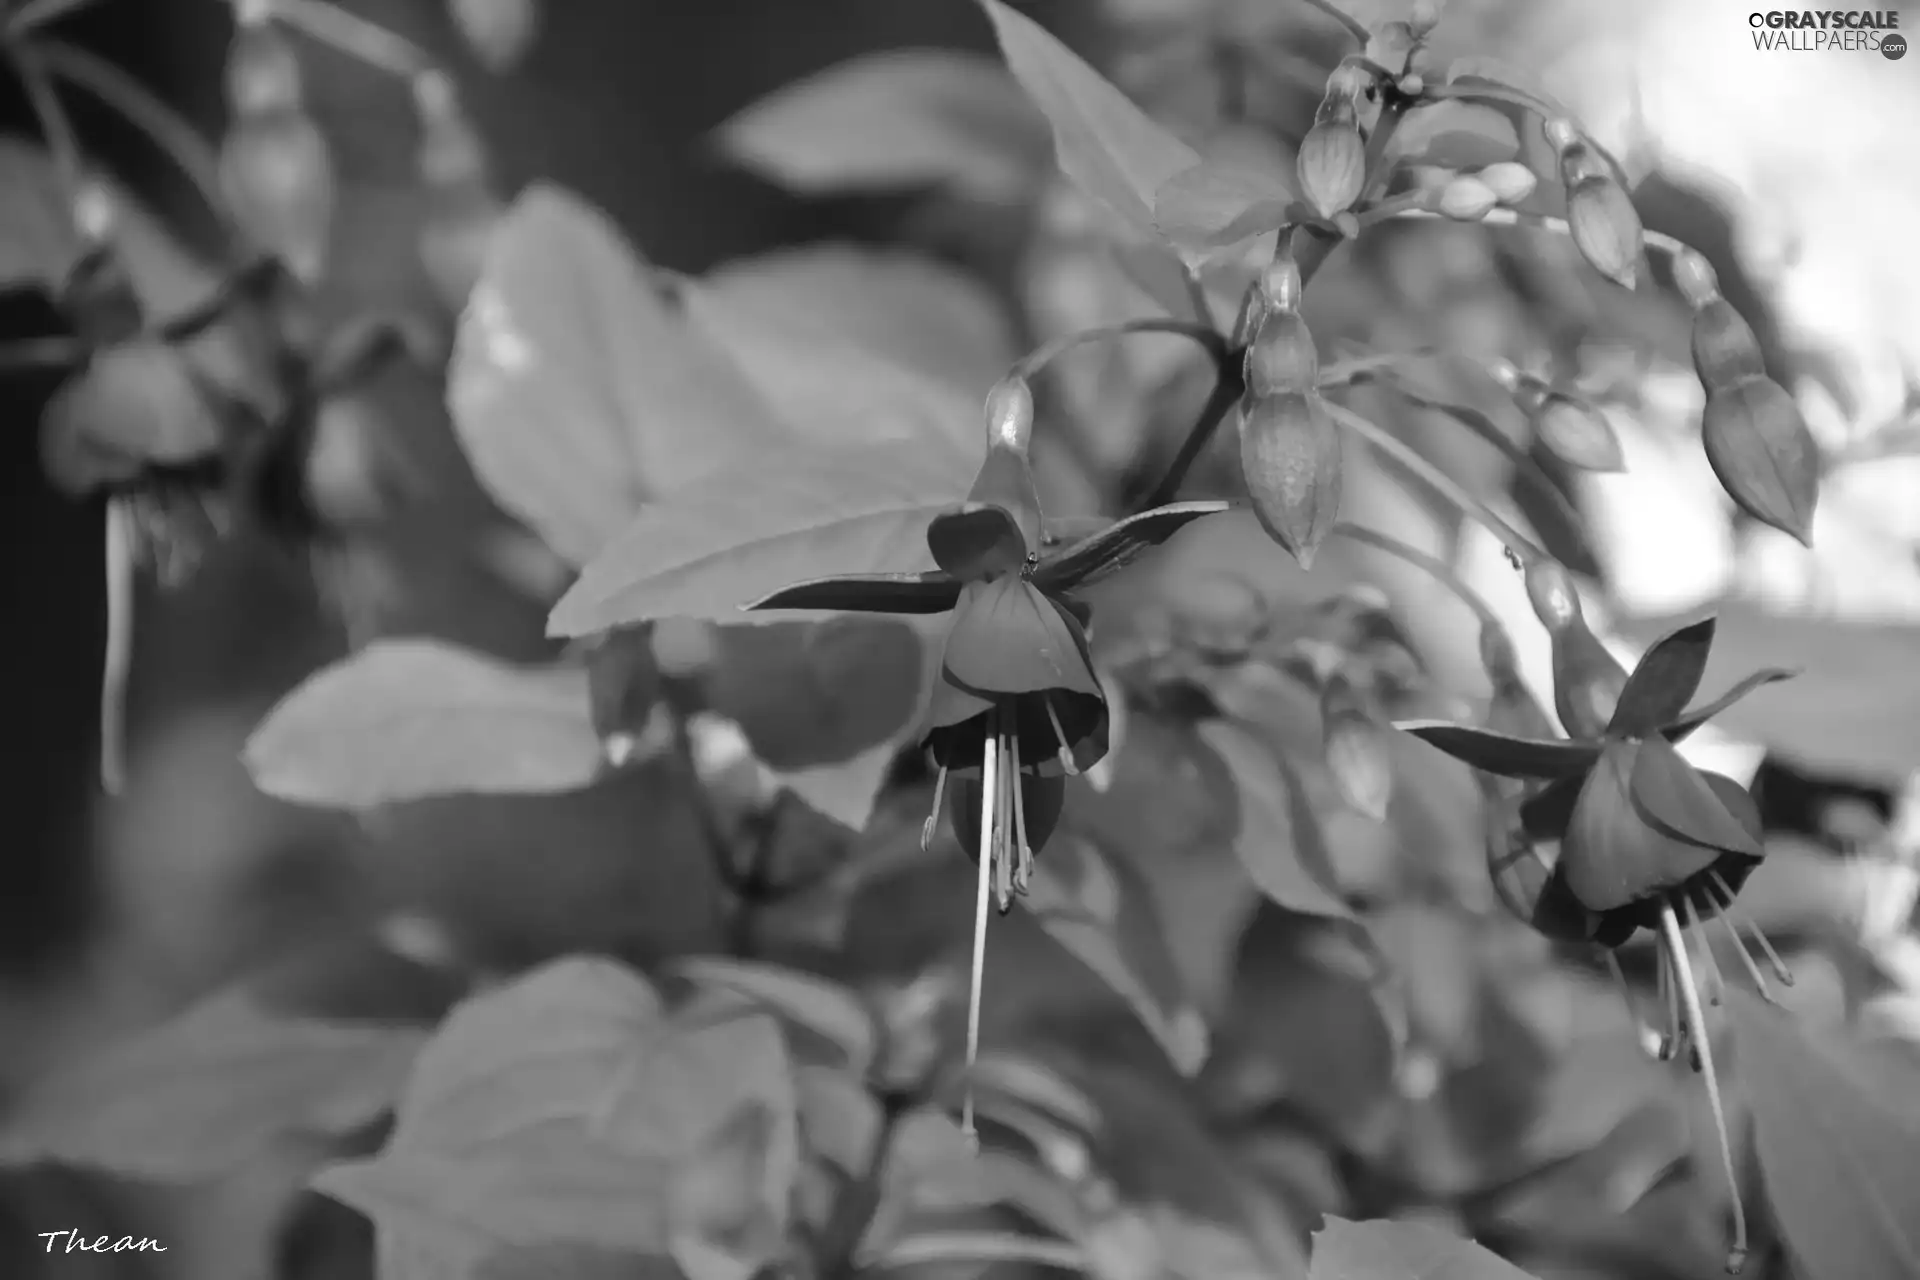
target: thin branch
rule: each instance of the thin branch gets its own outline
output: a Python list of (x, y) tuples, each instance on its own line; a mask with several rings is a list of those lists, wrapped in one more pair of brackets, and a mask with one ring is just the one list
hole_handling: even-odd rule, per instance
[(1323, 368), (1316, 385), (1323, 393), (1365, 380), (1377, 371), (1389, 369), (1401, 364), (1447, 357), (1450, 353), (1435, 347), (1424, 347), (1405, 352), (1372, 353), (1340, 361)]
[(81, 189), (83, 160), (76, 132), (59, 99), (46, 68), (41, 62), (37, 53), (19, 41), (9, 39), (6, 45), (6, 53), (14, 67), (51, 156), (68, 199), (72, 201)]
[(1227, 339), (1207, 325), (1170, 318), (1144, 318), (1116, 325), (1080, 331), (1059, 337), (1035, 349), (1016, 363), (1010, 373), (1029, 380), (1066, 352), (1081, 346), (1138, 333), (1163, 333), (1186, 337), (1202, 346), (1218, 367), (1230, 363), (1232, 354)]
[(5, 33), (9, 38), (20, 38), (93, 4), (97, 0), (30, 0), (15, 11), (6, 22)]
[(870, 1265), (874, 1268), (897, 1268), (938, 1263), (1030, 1263), (1083, 1273), (1087, 1270), (1087, 1258), (1080, 1248), (1066, 1242), (983, 1232), (956, 1232), (921, 1234), (899, 1243)]
[(318, 42), (327, 45), (352, 58), (408, 80), (433, 66), (432, 61), (420, 47), (396, 33), (326, 0), (269, 0), (272, 13)]
[(1137, 512), (1164, 505), (1174, 500), (1189, 470), (1211, 439), (1219, 425), (1237, 404), (1244, 392), (1241, 372), (1230, 363), (1221, 368), (1212, 391), (1174, 460), (1157, 485), (1144, 500), (1129, 505), (1129, 509)]
[(1370, 42), (1370, 33), (1365, 25), (1339, 8), (1329, 0), (1302, 0), (1310, 7), (1317, 10), (1340, 23), (1364, 48)]
[[(1571, 228), (1564, 218), (1518, 211), (1506, 208), (1494, 208), (1480, 220), (1484, 225), (1511, 227), (1521, 226), (1538, 228), (1571, 238)], [(1689, 246), (1675, 237), (1647, 229), (1643, 234), (1645, 245), (1673, 257), (1690, 250)], [(1409, 210), (1393, 215), (1397, 218), (1412, 219), (1440, 219), (1444, 216), (1427, 210)]]
[(1502, 625), (1489, 605), (1460, 578), (1455, 570), (1444, 561), (1401, 540), (1367, 527), (1343, 521), (1333, 526), (1332, 535), (1346, 538), (1394, 557), (1427, 574), (1469, 608), (1483, 625)]

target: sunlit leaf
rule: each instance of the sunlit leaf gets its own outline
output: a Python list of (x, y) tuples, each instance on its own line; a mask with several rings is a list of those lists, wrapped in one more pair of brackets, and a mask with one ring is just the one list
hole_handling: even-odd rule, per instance
[(1004, 70), (985, 58), (954, 50), (889, 50), (853, 59), (786, 87), (742, 111), (719, 130), (719, 145), (732, 159), (774, 181), (804, 193), (892, 190), (922, 186), (947, 186), (965, 195), (991, 202), (1014, 202), (1032, 187), (1045, 160), (1044, 123), (1014, 89)]
[(738, 993), (777, 1017), (803, 1029), (839, 1050), (847, 1070), (862, 1075), (872, 1064), (876, 1048), (877, 1031), (871, 1014), (850, 989), (826, 979), (781, 966), (720, 957), (691, 957), (678, 961), (675, 968), (684, 976), (701, 985)]
[(683, 487), (647, 507), (585, 570), (548, 619), (550, 633), (580, 636), (636, 621), (680, 615), (730, 622), (779, 620), (781, 614), (744, 615), (740, 606), (792, 583), (839, 573), (923, 572), (934, 568), (924, 535), (933, 516), (963, 496), (972, 475), (943, 451), (895, 441), (834, 450), (790, 446), (766, 451), (751, 461)]
[(1323, 1227), (1314, 1233), (1310, 1280), (1529, 1280), (1528, 1274), (1474, 1243), (1423, 1224), (1380, 1220), (1354, 1223), (1328, 1214)]
[(603, 764), (602, 747), (591, 722), (586, 674), (572, 667), (516, 667), (437, 640), (401, 639), (376, 642), (305, 680), (270, 712), (248, 741), (244, 758), (262, 792), (291, 802), (359, 809), (453, 793), (545, 794), (582, 788), (595, 780)]
[(1755, 1141), (1770, 1205), (1799, 1267), (1809, 1276), (1842, 1278), (1910, 1275), (1920, 1271), (1920, 1122), (1912, 1103), (1920, 1093), (1920, 1064), (1897, 1048), (1856, 1044), (1839, 1032), (1813, 1033), (1739, 988), (1728, 989), (1728, 1006), (1735, 1028), (1739, 1075), (1754, 1117)]
[(1223, 247), (1279, 227), (1286, 219), (1287, 208), (1296, 198), (1279, 172), (1254, 165), (1210, 158), (1176, 175), (1156, 192), (1154, 202), (1156, 225), (1174, 243), (1205, 248)]
[(642, 502), (755, 455), (789, 434), (765, 402), (701, 331), (692, 327), (666, 281), (641, 260), (602, 213), (561, 189), (539, 183), (521, 195), (507, 212), (490, 244), (484, 272), (464, 313), (449, 374), (447, 398), (458, 436), (478, 476), (503, 507), (542, 536), (557, 555), (582, 565), (626, 525)]
[(1154, 234), (1154, 200), (1163, 185), (1201, 160), (1199, 153), (1150, 118), (1118, 89), (1037, 23), (998, 0), (982, 0), (1011, 71), (1052, 125), (1057, 159), (1062, 170), (1090, 196), (1142, 232)]
[(1199, 726), (1200, 737), (1222, 760), (1233, 777), (1238, 797), (1239, 823), (1234, 845), (1253, 881), (1270, 899), (1288, 910), (1339, 919), (1353, 919), (1352, 912), (1333, 886), (1331, 867), (1319, 821), (1308, 804), (1298, 780), (1275, 754), (1249, 732), (1227, 721), (1209, 720)]
[(193, 1181), (230, 1173), (286, 1137), (339, 1136), (369, 1123), (392, 1104), (426, 1036), (411, 1027), (317, 1021), (270, 1012), (242, 994), (222, 994), (55, 1075), (14, 1104), (0, 1136), (0, 1162), (14, 1164), (44, 1160), (100, 1168), (150, 1180)]

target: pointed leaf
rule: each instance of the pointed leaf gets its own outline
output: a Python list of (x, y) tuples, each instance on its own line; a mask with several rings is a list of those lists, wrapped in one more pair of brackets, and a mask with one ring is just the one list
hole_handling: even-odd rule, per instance
[(939, 185), (985, 202), (1015, 202), (1033, 186), (1046, 159), (1045, 122), (1015, 88), (1004, 69), (985, 57), (948, 50), (889, 50), (849, 60), (787, 87), (745, 109), (720, 128), (718, 144), (735, 161), (802, 194), (879, 191)]
[(1034, 21), (997, 0), (982, 0), (1011, 71), (1051, 124), (1059, 166), (1082, 190), (1140, 231), (1154, 235), (1154, 196), (1168, 181), (1201, 161), (1198, 153), (1153, 120), (1108, 81)]
[(1723, 694), (1700, 707), (1687, 711), (1661, 732), (1671, 742), (1682, 741), (1701, 726), (1721, 714), (1755, 690), (1769, 684), (1791, 679), (1798, 675), (1797, 671), (1778, 668), (1773, 668), (1750, 674)]
[(1229, 504), (1219, 501), (1196, 501), (1171, 504), (1126, 518), (1061, 549), (1046, 555), (1033, 577), (1047, 591), (1062, 592), (1092, 584), (1128, 565), (1149, 549), (1161, 545), (1194, 520), (1229, 510)]
[(1533, 1280), (1528, 1274), (1471, 1241), (1420, 1223), (1379, 1220), (1356, 1223), (1328, 1214), (1323, 1227), (1312, 1235), (1312, 1253), (1309, 1280)]
[(755, 461), (680, 489), (644, 510), (585, 570), (548, 619), (551, 635), (583, 635), (641, 620), (680, 615), (739, 623), (741, 605), (788, 585), (830, 573), (913, 573), (933, 569), (924, 538), (930, 519), (959, 500), (970, 478), (943, 453), (898, 441), (833, 450), (797, 447), (766, 451)]
[(1226, 720), (1204, 720), (1196, 727), (1201, 739), (1218, 757), (1232, 777), (1238, 799), (1238, 823), (1234, 840), (1235, 852), (1257, 887), (1278, 905), (1295, 912), (1343, 920), (1354, 919), (1352, 910), (1337, 891), (1323, 832), (1296, 778), (1273, 752), (1243, 728)]
[(1287, 221), (1288, 207), (1298, 199), (1279, 173), (1262, 166), (1210, 157), (1175, 175), (1154, 194), (1155, 224), (1167, 238), (1177, 244), (1202, 248), (1222, 248), (1277, 228)]
[(741, 606), (744, 611), (771, 610), (835, 611), (911, 615), (923, 615), (949, 612), (959, 600), (960, 583), (943, 572), (937, 570), (915, 574), (869, 574), (829, 577), (793, 584)]
[(380, 640), (310, 677), (271, 710), (246, 744), (245, 759), (256, 785), (267, 794), (290, 802), (358, 810), (436, 796), (473, 793), (548, 794), (583, 788), (600, 776), (603, 748), (592, 724), (586, 672), (573, 667), (515, 667), (438, 640)]
[(1630, 782), (1632, 799), (1639, 812), (1667, 833), (1716, 851), (1741, 853), (1758, 859), (1764, 854), (1759, 840), (1729, 809), (1707, 780), (1663, 738), (1656, 735), (1641, 744), (1635, 758)]
[(688, 957), (675, 962), (675, 971), (698, 985), (738, 994), (775, 1016), (835, 1047), (843, 1057), (843, 1066), (856, 1075), (864, 1075), (874, 1060), (878, 1035), (872, 1015), (855, 994), (844, 986), (814, 975), (776, 965), (718, 957)]
[(336, 1137), (358, 1130), (391, 1106), (427, 1036), (416, 1028), (313, 1020), (271, 1012), (242, 993), (212, 996), (183, 1014), (93, 1055), (77, 1068), (56, 1074), (15, 1102), (0, 1138), (0, 1164), (50, 1160), (156, 1181), (195, 1182), (233, 1173), (286, 1138)]
[(841, 762), (772, 770), (777, 781), (813, 810), (857, 833), (865, 830), (898, 752), (893, 743), (882, 743)]
[(1594, 743), (1561, 739), (1523, 739), (1469, 726), (1439, 721), (1410, 720), (1395, 722), (1395, 727), (1422, 740), (1441, 751), (1481, 771), (1508, 778), (1546, 780), (1575, 776), (1593, 766), (1601, 751)]
[(1627, 742), (1608, 745), (1581, 789), (1562, 845), (1560, 867), (1564, 867), (1568, 886), (1588, 910), (1604, 912), (1636, 902), (1661, 889), (1675, 886), (1714, 863), (1717, 851), (1670, 838), (1648, 824), (1634, 804), (1631, 783), (1642, 744)]
[(1697, 692), (1709, 658), (1717, 621), (1712, 616), (1671, 632), (1650, 646), (1630, 675), (1606, 731), (1610, 736), (1645, 737), (1674, 722)]
[(769, 406), (686, 316), (665, 287), (601, 213), (559, 188), (538, 184), (522, 194), (504, 216), (490, 244), (484, 272), (463, 315), (448, 380), (447, 403), (466, 454), (491, 495), (573, 565), (584, 564), (627, 523), (644, 500), (752, 457), (789, 435)]
[(1920, 1274), (1920, 1122), (1911, 1103), (1920, 1089), (1920, 1073), (1911, 1056), (1891, 1046), (1872, 1047), (1831, 1029), (1814, 1036), (1793, 1019), (1733, 986), (1726, 994), (1737, 1041), (1739, 1075), (1754, 1119), (1755, 1144), (1773, 1214), (1801, 1274), (1824, 1277), (1872, 1277)]

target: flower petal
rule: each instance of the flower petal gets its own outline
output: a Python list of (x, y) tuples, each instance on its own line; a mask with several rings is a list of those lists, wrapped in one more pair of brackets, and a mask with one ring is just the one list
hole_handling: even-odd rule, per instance
[(1197, 501), (1172, 504), (1128, 517), (1063, 549), (1045, 556), (1033, 575), (1036, 583), (1048, 592), (1063, 592), (1102, 579), (1138, 558), (1144, 551), (1162, 544), (1193, 520), (1227, 511), (1230, 505), (1222, 501)]
[[(1030, 848), (1037, 856), (1055, 831), (1064, 807), (1065, 779), (1061, 776), (1040, 776), (1023, 770), (1020, 777), (1024, 825)], [(949, 816), (959, 843), (970, 859), (977, 863), (980, 843), (981, 778), (969, 776), (950, 780)]]
[(1768, 668), (1749, 675), (1719, 697), (1701, 707), (1686, 712), (1660, 731), (1669, 742), (1680, 742), (1715, 716), (1719, 715), (1757, 689), (1769, 684), (1793, 678), (1800, 673), (1796, 669)]
[(1503, 777), (1542, 780), (1572, 777), (1592, 767), (1602, 750), (1596, 743), (1558, 739), (1531, 739), (1507, 736), (1484, 729), (1440, 721), (1413, 720), (1395, 722), (1395, 727), (1422, 739), (1437, 749), (1477, 769)]
[(1524, 831), (1535, 841), (1555, 841), (1563, 839), (1570, 825), (1573, 813), (1585, 781), (1583, 774), (1554, 781), (1525, 799), (1520, 806), (1520, 818)]
[(1020, 570), (1040, 544), (1042, 525), (1039, 503), (1028, 459), (1024, 453), (1002, 445), (991, 446), (965, 502), (935, 517), (929, 524), (926, 541), (937, 566), (963, 582), (978, 582)]
[(1711, 616), (1676, 630), (1654, 642), (1631, 673), (1608, 724), (1607, 734), (1618, 737), (1646, 737), (1677, 718), (1697, 691), (1707, 663), (1717, 621)]
[(944, 573), (932, 572), (921, 574), (875, 574), (828, 577), (797, 583), (741, 606), (742, 610), (793, 609), (909, 614), (930, 614), (951, 611), (960, 597), (960, 582)]
[(1574, 894), (1591, 910), (1605, 912), (1633, 904), (1678, 884), (1715, 862), (1715, 850), (1675, 840), (1648, 825), (1633, 804), (1630, 784), (1642, 743), (1616, 742), (1606, 747), (1579, 794), (1561, 849), (1561, 863)]
[(1038, 588), (1020, 577), (1011, 576), (963, 588), (945, 644), (943, 667), (960, 686), (989, 695), (1010, 695), (1056, 690), (1102, 695), (1079, 623)]
[(1762, 854), (1760, 840), (1733, 815), (1708, 781), (1663, 738), (1656, 736), (1642, 743), (1635, 759), (1630, 780), (1631, 799), (1639, 816), (1672, 837), (1718, 852), (1740, 853), (1757, 858)]

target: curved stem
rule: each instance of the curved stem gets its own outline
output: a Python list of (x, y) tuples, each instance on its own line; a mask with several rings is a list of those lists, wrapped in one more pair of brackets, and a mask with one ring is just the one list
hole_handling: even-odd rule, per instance
[(1145, 511), (1173, 501), (1191, 467), (1212, 437), (1215, 430), (1241, 398), (1244, 388), (1240, 371), (1230, 364), (1222, 368), (1209, 397), (1170, 467), (1144, 501), (1128, 505), (1131, 511)]
[(995, 1233), (957, 1232), (919, 1234), (901, 1242), (870, 1264), (874, 1267), (893, 1269), (935, 1263), (962, 1263), (1025, 1262), (1083, 1273), (1088, 1265), (1085, 1256), (1077, 1246), (1065, 1242)]
[(1488, 604), (1468, 587), (1453, 568), (1444, 561), (1401, 540), (1367, 527), (1341, 521), (1334, 526), (1332, 534), (1370, 547), (1394, 557), (1427, 574), (1469, 608), (1483, 625), (1503, 625)]
[(426, 53), (411, 41), (390, 30), (326, 0), (270, 0), (273, 14), (310, 37), (355, 59), (400, 77), (409, 79), (434, 65)]
[(1015, 363), (1009, 373), (1029, 380), (1064, 353), (1078, 347), (1137, 333), (1164, 333), (1186, 337), (1204, 347), (1218, 367), (1231, 364), (1232, 353), (1226, 338), (1206, 324), (1169, 318), (1145, 318), (1117, 325), (1085, 330), (1061, 336), (1037, 348)]
[(1408, 352), (1374, 353), (1350, 358), (1324, 367), (1316, 385), (1321, 392), (1348, 386), (1364, 380), (1377, 371), (1389, 369), (1403, 363), (1444, 357), (1450, 353), (1436, 347), (1421, 347)]
[(1325, 409), (1341, 425), (1398, 461), (1459, 509), (1464, 515), (1481, 523), (1501, 541), (1525, 565), (1545, 558), (1545, 552), (1409, 445), (1362, 416), (1332, 401), (1323, 401)]
[(189, 180), (216, 216), (224, 217), (225, 203), (220, 190), (217, 156), (200, 134), (167, 104), (118, 67), (82, 49), (49, 38), (38, 43), (38, 51), (49, 71), (94, 95), (143, 131)]
[[(1506, 208), (1494, 208), (1480, 220), (1484, 225), (1513, 227), (1518, 226), (1536, 227), (1570, 238), (1572, 233), (1565, 219), (1553, 216), (1518, 211)], [(1657, 250), (1671, 257), (1690, 250), (1690, 246), (1670, 235), (1652, 230), (1644, 230), (1643, 237), (1647, 248)], [(1444, 215), (1424, 210), (1409, 210), (1393, 215), (1397, 218), (1426, 219), (1441, 219)]]
[(0, 346), (0, 375), (28, 370), (42, 370), (66, 368), (76, 365), (85, 357), (86, 348), (76, 340), (65, 337), (48, 337), (24, 340)]
[[(1573, 114), (1558, 102), (1513, 86), (1482, 83), (1467, 85), (1452, 83), (1426, 85), (1420, 97), (1430, 101), (1456, 100), (1498, 103), (1530, 112), (1544, 120), (1554, 118), (1572, 118)], [(1612, 171), (1615, 179), (1624, 188), (1630, 185), (1625, 168), (1609, 149), (1584, 134), (1582, 140), (1598, 154)]]
[(82, 155), (76, 134), (55, 90), (47, 71), (36, 53), (17, 40), (9, 39), (6, 44), (6, 52), (20, 80), (31, 110), (41, 131), (69, 201), (73, 199), (82, 186)]
[(1328, 0), (1302, 0), (1310, 7), (1317, 10), (1341, 24), (1364, 48), (1370, 42), (1370, 34), (1366, 26)]
[(6, 21), (6, 34), (11, 37), (21, 37), (93, 4), (97, 0), (28, 0)]
[(1356, 215), (1356, 221), (1359, 227), (1364, 228), (1375, 225), (1408, 211), (1428, 208), (1431, 194), (1424, 190), (1415, 190), (1390, 197), (1366, 208)]

